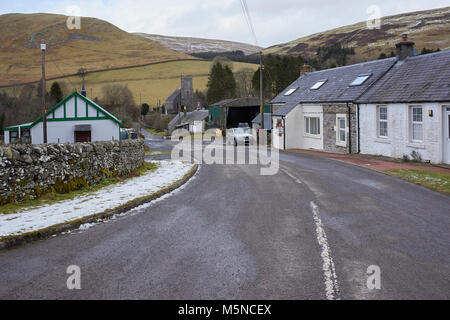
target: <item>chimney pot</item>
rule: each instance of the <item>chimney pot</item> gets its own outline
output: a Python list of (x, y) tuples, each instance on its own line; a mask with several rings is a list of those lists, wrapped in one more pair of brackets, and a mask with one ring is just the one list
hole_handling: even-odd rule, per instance
[(408, 41), (408, 37), (407, 34), (403, 34), (402, 37), (402, 41), (396, 44), (397, 58), (400, 61), (404, 60), (409, 57), (414, 56), (414, 47), (415, 43), (411, 41)]
[(303, 74), (308, 72), (312, 72), (312, 67), (305, 62), (303, 66), (302, 66), (300, 71), (300, 75), (304, 75)]

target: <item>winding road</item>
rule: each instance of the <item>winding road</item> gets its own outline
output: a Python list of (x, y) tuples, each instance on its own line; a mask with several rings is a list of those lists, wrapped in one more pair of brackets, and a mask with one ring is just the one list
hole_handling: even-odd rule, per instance
[[(86, 230), (74, 232), (0, 252), (0, 299), (263, 299), (450, 299), (450, 197), (364, 168), (308, 155), (280, 153), (280, 171), (275, 176), (261, 176), (257, 165), (202, 165), (194, 178), (181, 189), (162, 200), (136, 210), (118, 219), (98, 224)], [(70, 264), (81, 267), (81, 290), (68, 290), (66, 269)], [(368, 289), (368, 266), (379, 266), (381, 273), (381, 289)], [(148, 135), (148, 142), (154, 150), (170, 151), (172, 144)]]

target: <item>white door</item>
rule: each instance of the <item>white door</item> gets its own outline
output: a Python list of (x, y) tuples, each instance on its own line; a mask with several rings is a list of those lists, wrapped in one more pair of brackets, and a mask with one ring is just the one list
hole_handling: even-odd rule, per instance
[(448, 164), (450, 164), (450, 106), (446, 106), (445, 108), (444, 106), (444, 114), (443, 112), (444, 118), (444, 146), (444, 162)]

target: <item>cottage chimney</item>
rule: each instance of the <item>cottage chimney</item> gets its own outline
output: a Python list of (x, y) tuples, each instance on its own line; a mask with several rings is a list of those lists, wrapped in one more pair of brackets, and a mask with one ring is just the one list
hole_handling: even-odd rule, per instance
[(84, 85), (85, 84), (82, 85), (81, 93), (85, 98), (86, 96), (86, 89)]
[(408, 41), (408, 35), (403, 33), (402, 37), (402, 41), (397, 44), (396, 45), (397, 59), (400, 61), (404, 60), (408, 57), (414, 56), (414, 47), (415, 43), (411, 41)]
[(305, 62), (303, 66), (301, 68), (300, 75), (304, 75), (303, 74), (308, 72), (312, 72), (312, 67)]

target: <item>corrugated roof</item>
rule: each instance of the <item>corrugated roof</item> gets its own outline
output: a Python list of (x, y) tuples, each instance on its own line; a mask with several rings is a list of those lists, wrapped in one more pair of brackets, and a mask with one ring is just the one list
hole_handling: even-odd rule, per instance
[[(390, 58), (388, 59), (378, 60), (347, 66), (319, 71), (304, 74), (295, 81), (270, 102), (273, 104), (283, 104), (273, 115), (282, 116), (288, 114), (298, 103), (334, 103), (353, 102), (363, 94), (367, 89), (390, 69), (396, 63), (396, 58)], [(349, 86), (357, 77), (363, 75), (371, 75), (362, 85), (356, 86)], [(319, 89), (315, 90), (311, 89), (316, 83), (323, 80), (327, 80)], [(285, 95), (289, 90), (297, 88), (291, 95)]]
[(409, 57), (403, 61), (398, 62), (391, 70), (357, 100), (358, 103), (401, 103), (424, 102), (445, 102), (450, 101), (450, 50), (441, 52), (419, 56)]

